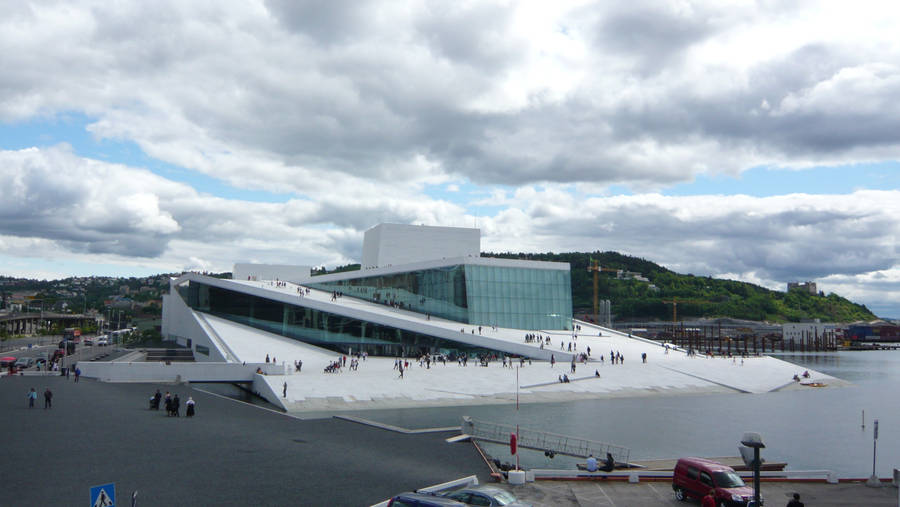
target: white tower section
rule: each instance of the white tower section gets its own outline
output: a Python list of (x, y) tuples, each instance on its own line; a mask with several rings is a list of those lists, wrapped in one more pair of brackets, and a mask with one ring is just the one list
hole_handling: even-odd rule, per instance
[(416, 262), (458, 257), (480, 257), (480, 230), (472, 228), (443, 227), (393, 224), (380, 224), (364, 232), (362, 269), (400, 265)]

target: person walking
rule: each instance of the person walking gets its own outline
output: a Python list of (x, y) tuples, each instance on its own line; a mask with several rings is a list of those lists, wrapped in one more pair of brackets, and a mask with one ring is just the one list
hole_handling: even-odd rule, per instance
[(81, 372), (80, 368), (76, 366), (75, 369), (75, 378), (74, 382), (77, 383), (79, 380), (81, 373)]
[(285, 381), (283, 384), (283, 398), (287, 399), (286, 398), (287, 392), (287, 384)]
[(31, 391), (27, 393), (28, 402), (29, 404), (29, 408), (34, 408), (34, 404), (37, 396), (35, 389), (32, 386)]
[(180, 398), (176, 393), (172, 401), (172, 412), (174, 417), (179, 417), (180, 402)]
[(195, 403), (191, 396), (189, 396), (189, 398), (186, 403), (186, 417), (193, 417), (195, 413)]
[(47, 388), (44, 392), (45, 405), (44, 409), (52, 408), (52, 400), (53, 394), (49, 388)]

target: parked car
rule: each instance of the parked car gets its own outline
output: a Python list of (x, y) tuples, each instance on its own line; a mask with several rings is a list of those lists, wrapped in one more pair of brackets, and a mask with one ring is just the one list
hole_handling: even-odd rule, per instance
[(86, 336), (83, 340), (83, 345), (87, 346), (91, 346), (93, 345), (93, 341), (91, 338), (87, 337)]
[(9, 356), (8, 357), (4, 357), (0, 358), (0, 369), (6, 369), (12, 367), (14, 367), (15, 363), (17, 360), (17, 358)]
[[(673, 485), (674, 495), (677, 500), (684, 501), (690, 497), (701, 498), (711, 490), (715, 490), (716, 505), (724, 507), (740, 506), (744, 507), (753, 500), (754, 493), (753, 489), (745, 484), (732, 468), (717, 462), (703, 458), (690, 457), (678, 459), (673, 475)], [(765, 502), (761, 499), (761, 504)]]
[(106, 336), (102, 336), (98, 338), (97, 337), (96, 344), (99, 346), (107, 346), (109, 345), (109, 341), (107, 337)]
[(531, 504), (521, 502), (511, 493), (497, 486), (485, 485), (474, 487), (461, 489), (445, 494), (446, 497), (462, 502), (468, 505), (489, 506), (531, 507)]
[(34, 358), (30, 357), (21, 357), (16, 360), (14, 364), (17, 369), (26, 369), (34, 365)]
[(423, 493), (406, 492), (395, 496), (389, 500), (388, 507), (465, 507), (465, 504), (455, 500), (431, 494)]

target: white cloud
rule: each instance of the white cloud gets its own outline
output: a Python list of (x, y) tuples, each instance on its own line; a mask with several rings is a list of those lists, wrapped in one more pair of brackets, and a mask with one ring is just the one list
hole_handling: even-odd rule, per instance
[[(694, 2), (683, 4), (522, 3), (484, 2), (460, 4), (365, 2), (316, 6), (274, 2), (241, 4), (41, 3), (15, 9), (0, 22), (0, 63), (6, 71), (0, 79), (0, 119), (12, 120), (77, 111), (97, 119), (89, 129), (99, 137), (134, 141), (150, 156), (227, 181), (238, 187), (310, 195), (337, 184), (350, 191), (371, 181), (416, 185), (461, 177), (471, 181), (513, 185), (541, 182), (624, 184), (646, 190), (693, 178), (697, 173), (738, 172), (755, 165), (804, 166), (814, 163), (896, 159), (900, 144), (886, 133), (898, 130), (895, 26), (900, 19), (893, 7), (865, 10), (834, 2), (785, 6)], [(759, 104), (775, 104), (773, 114), (758, 114)], [(798, 122), (814, 122), (816, 130), (798, 132)], [(859, 136), (859, 124), (874, 126)]]

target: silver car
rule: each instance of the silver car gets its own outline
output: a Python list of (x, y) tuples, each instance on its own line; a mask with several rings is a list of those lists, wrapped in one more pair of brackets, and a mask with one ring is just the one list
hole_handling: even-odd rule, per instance
[(531, 504), (521, 502), (511, 493), (503, 489), (495, 486), (486, 485), (458, 490), (448, 493), (445, 496), (469, 505), (486, 506), (532, 507)]

